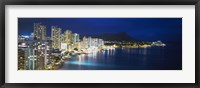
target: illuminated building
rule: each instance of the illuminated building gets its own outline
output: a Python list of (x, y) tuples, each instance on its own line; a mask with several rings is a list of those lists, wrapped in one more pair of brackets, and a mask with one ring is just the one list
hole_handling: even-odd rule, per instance
[(160, 41), (155, 41), (157, 42), (152, 42), (152, 45), (155, 46), (166, 46), (166, 44), (165, 44)]
[(26, 69), (25, 62), (25, 51), (21, 49), (18, 49), (18, 70), (25, 70)]
[(57, 49), (61, 49), (61, 30), (62, 32), (61, 28), (55, 27), (57, 26), (52, 26), (51, 29), (51, 34), (52, 44), (52, 48)]
[(29, 53), (27, 63), (27, 70), (33, 70), (37, 69), (36, 66), (36, 59), (37, 61), (36, 56), (35, 54), (36, 50), (37, 49), (29, 48), (28, 53)]
[(67, 43), (61, 43), (61, 50), (66, 50), (67, 48)]
[(18, 36), (18, 42), (24, 42), (30, 40), (29, 36), (20, 35), (22, 36)]
[[(28, 70), (37, 70), (44, 69), (50, 61), (51, 59), (51, 40), (45, 39), (47, 40), (32, 40), (30, 39), (32, 37), (30, 37), (26, 39), (25, 37), (24, 41), (19, 41), (18, 44), (18, 49), (22, 49), (25, 53), (24, 54), (25, 59), (24, 60), (26, 64), (25, 69)], [(23, 37), (24, 39), (24, 36)]]
[(100, 47), (104, 46), (104, 42), (103, 39), (93, 38), (89, 37), (87, 38), (84, 36), (82, 41), (80, 42), (81, 48), (82, 49), (92, 48), (90, 49), (98, 48), (102, 48)]
[(104, 42), (103, 39), (98, 39), (98, 47), (100, 47), (104, 46)]
[(98, 39), (96, 38), (92, 38), (92, 46), (94, 47), (98, 47)]
[(61, 34), (61, 43), (65, 43), (65, 38), (66, 38), (64, 34)]
[(64, 33), (65, 37), (65, 43), (69, 44), (73, 43), (71, 42), (72, 36), (72, 31), (68, 30), (67, 29)]
[(61, 58), (62, 57), (61, 52), (66, 50), (67, 51), (74, 51), (78, 52), (81, 50), (83, 51), (84, 49), (87, 53), (87, 50), (97, 49), (103, 45), (103, 40), (101, 39), (89, 37), (88, 38), (84, 37), (82, 41), (80, 41), (79, 34), (75, 33), (72, 33), (72, 31), (68, 30), (65, 31), (63, 35), (62, 33), (62, 29), (56, 26), (51, 26), (51, 37), (47, 37), (46, 34), (46, 26), (45, 26), (40, 23), (34, 23), (34, 33), (30, 33), (32, 34), (29, 36), (24, 35), (18, 36), (18, 69), (21, 70), (42, 70), (46, 69), (54, 64), (55, 60), (54, 56)]
[(76, 42), (80, 42), (79, 34), (77, 34), (76, 37)]
[(92, 38), (90, 37), (88, 37), (87, 41), (88, 39), (87, 43), (88, 41), (87, 45), (88, 44), (87, 46), (90, 48), (92, 45)]
[(53, 53), (51, 54), (57, 57), (60, 57), (61, 55), (61, 51), (58, 49), (53, 49), (51, 53)]
[(36, 62), (35, 64), (36, 60), (36, 56), (35, 53), (36, 51), (34, 49), (34, 43), (31, 39), (31, 41), (30, 40), (26, 41), (25, 41), (21, 43), (18, 43), (18, 50), (19, 48), (18, 53), (19, 51), (18, 56), (19, 57), (23, 54), (19, 52), (23, 51), (24, 53), (23, 52), (24, 60), (23, 58), (25, 65), (25, 69), (28, 70), (35, 70), (36, 68)]
[(72, 49), (72, 31), (68, 30), (67, 29), (64, 33), (65, 38), (65, 42), (67, 45), (67, 49), (70, 50)]
[(82, 47), (80, 48), (84, 49), (88, 48), (88, 39), (84, 36), (82, 41), (81, 44)]
[(72, 43), (72, 47), (71, 45), (72, 49), (76, 49), (74, 48), (78, 49), (79, 44), (80, 46), (79, 39), (79, 34), (75, 33), (73, 34), (72, 35), (72, 40), (71, 38)]
[(39, 40), (45, 40), (46, 38), (46, 26), (41, 24), (42, 23), (34, 23), (34, 39)]
[(73, 34), (72, 35), (72, 42), (73, 44), (80, 41), (79, 36), (79, 34), (75, 33)]
[(51, 52), (49, 44), (50, 45), (48, 42), (42, 42), (39, 46), (38, 44), (37, 51), (37, 68), (40, 69), (45, 69), (43, 68), (47, 67), (47, 65), (51, 59)]

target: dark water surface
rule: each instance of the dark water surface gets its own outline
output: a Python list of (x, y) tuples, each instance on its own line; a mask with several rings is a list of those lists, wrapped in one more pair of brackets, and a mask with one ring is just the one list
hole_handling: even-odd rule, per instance
[(182, 51), (181, 46), (166, 46), (164, 47), (160, 47), (140, 48), (117, 48), (114, 50), (98, 51), (91, 54), (83, 54), (75, 56), (73, 56), (70, 60), (65, 62), (61, 69), (62, 70), (182, 70)]

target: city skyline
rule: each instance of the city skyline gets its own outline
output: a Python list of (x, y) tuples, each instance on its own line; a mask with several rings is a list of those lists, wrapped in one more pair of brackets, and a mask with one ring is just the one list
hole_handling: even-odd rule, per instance
[[(63, 18), (66, 20), (62, 22), (60, 18), (51, 18), (39, 19), (39, 22), (37, 22), (38, 18), (19, 18), (18, 28), (18, 70), (138, 70), (160, 70), (158, 69), (167, 70), (178, 70), (182, 69), (181, 57), (182, 53), (182, 29), (180, 26), (180, 18), (156, 18), (152, 19), (148, 18), (100, 18)], [(146, 38), (146, 40), (139, 40), (133, 36), (137, 35), (137, 29), (133, 30), (126, 30), (121, 28), (134, 28), (137, 27), (132, 24), (137, 21), (142, 21), (138, 27), (144, 27), (138, 34), (142, 38)], [(52, 23), (60, 24), (64, 25), (66, 21), (76, 22), (73, 24), (68, 24), (71, 25), (77, 24), (73, 27), (69, 28), (65, 28), (60, 25), (52, 25)], [(166, 43), (167, 40), (174, 41), (178, 43)], [(158, 29), (151, 31), (152, 27), (156, 27), (157, 24)], [(86, 21), (82, 21), (86, 19), (89, 25), (85, 24)], [(149, 33), (153, 35), (145, 35), (145, 33)], [(93, 27), (90, 29), (86, 30), (87, 27)], [(83, 26), (77, 29), (75, 29), (81, 25)], [(173, 29), (166, 30), (171, 27)], [(24, 33), (28, 33), (28, 35), (24, 35)], [(56, 23), (58, 20), (59, 19), (59, 23)], [(35, 21), (29, 21), (33, 19)], [(83, 25), (87, 25), (84, 28)], [(157, 36), (154, 41), (154, 37)], [(49, 22), (50, 24), (46, 24)], [(163, 24), (168, 23), (170, 24)], [(175, 50), (176, 54), (174, 52)]]
[[(19, 27), (19, 35), (30, 35), (33, 31), (26, 29), (33, 29), (33, 23), (38, 23), (40, 22), (47, 27), (47, 36), (51, 38), (51, 26), (57, 26), (61, 28), (63, 34), (65, 30), (72, 30), (72, 31), (81, 35), (88, 34), (97, 34), (112, 33), (125, 32), (132, 37), (137, 39), (140, 40), (149, 41), (153, 41), (160, 40), (165, 42), (172, 41), (181, 42), (182, 40), (182, 18), (20, 18), (18, 19)], [(167, 36), (170, 35), (172, 36)]]
[(40, 22), (38, 23), (34, 23), (33, 30), (34, 32), (30, 34), (32, 35), (26, 36), (22, 35), (18, 35), (18, 70), (49, 70), (58, 69), (64, 61), (65, 59), (69, 59), (71, 56), (68, 54), (81, 54), (90, 53), (94, 50), (101, 49), (103, 49), (104, 45), (104, 41), (102, 39), (89, 37), (83, 37), (83, 39), (84, 40), (80, 41), (79, 34), (75, 33), (74, 33), (70, 30), (65, 30), (64, 34), (63, 32), (62, 34), (62, 28), (55, 26), (51, 26), (51, 37), (47, 37), (46, 35), (47, 31), (47, 27)]

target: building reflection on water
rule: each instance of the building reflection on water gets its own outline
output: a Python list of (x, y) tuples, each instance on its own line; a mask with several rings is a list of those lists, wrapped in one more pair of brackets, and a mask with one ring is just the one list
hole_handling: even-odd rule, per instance
[[(177, 68), (177, 63), (174, 64), (170, 62), (176, 61), (178, 57), (173, 57), (175, 56), (174, 54), (176, 53), (172, 53), (173, 48), (169, 49), (163, 48), (115, 48), (117, 49), (101, 51), (96, 51), (90, 54), (82, 54), (72, 57), (69, 61), (65, 62), (61, 70), (130, 70), (155, 69), (160, 69)], [(166, 54), (167, 51), (167, 56)]]

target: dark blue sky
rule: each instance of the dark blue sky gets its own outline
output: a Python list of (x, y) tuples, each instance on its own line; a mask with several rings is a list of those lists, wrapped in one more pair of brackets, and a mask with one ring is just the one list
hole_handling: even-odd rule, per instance
[(19, 35), (30, 35), (31, 32), (33, 32), (33, 23), (41, 22), (43, 24), (47, 26), (47, 36), (50, 36), (51, 32), (51, 26), (57, 26), (61, 28), (63, 32), (68, 29), (72, 30), (73, 33), (84, 34), (92, 34), (111, 33), (125, 32), (129, 35), (136, 39), (148, 41), (155, 41), (159, 40), (164, 41), (176, 41), (181, 42), (182, 40), (182, 18), (19, 18), (18, 20), (18, 24), (19, 32), (18, 30)]

